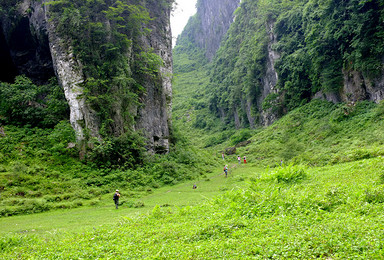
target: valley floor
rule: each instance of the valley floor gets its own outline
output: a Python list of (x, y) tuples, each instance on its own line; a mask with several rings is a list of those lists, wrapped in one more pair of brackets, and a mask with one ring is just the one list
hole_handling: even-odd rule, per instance
[[(117, 258), (128, 259), (289, 259), (310, 259), (314, 258), (333, 259), (379, 259), (384, 257), (384, 194), (383, 187), (384, 159), (380, 157), (321, 167), (289, 166), (259, 169), (253, 164), (242, 165), (232, 169), (228, 179), (218, 170), (206, 179), (163, 188), (140, 199), (146, 207), (137, 209), (126, 208), (123, 204), (119, 210), (113, 209), (112, 198), (104, 197), (105, 205), (94, 208), (84, 208), (46, 213), (28, 216), (19, 216), (0, 219), (0, 228), (2, 235), (0, 241), (0, 259), (113, 259)], [(197, 185), (197, 190), (192, 189), (193, 184)]]

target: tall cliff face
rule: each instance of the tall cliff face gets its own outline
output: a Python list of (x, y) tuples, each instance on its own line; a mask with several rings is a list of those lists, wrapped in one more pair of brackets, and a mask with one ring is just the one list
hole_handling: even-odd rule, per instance
[(239, 5), (240, 0), (199, 0), (197, 3), (197, 14), (189, 22), (189, 24), (183, 32), (178, 40), (179, 43), (184, 38), (188, 38), (188, 40), (196, 44), (197, 47), (203, 49), (208, 60), (212, 60), (213, 57), (218, 49), (223, 38), (228, 30), (234, 19), (234, 12)]
[(172, 36), (169, 17), (171, 9), (163, 4), (159, 1), (155, 1), (146, 6), (150, 12), (151, 16), (156, 18), (150, 22), (149, 27), (152, 30), (150, 36), (142, 38), (142, 43), (154, 49), (155, 53), (159, 55), (163, 61), (163, 65), (160, 67), (158, 81), (148, 80), (145, 83), (146, 91), (142, 99), (144, 107), (138, 110), (137, 129), (145, 129), (145, 134), (149, 144), (148, 148), (153, 151), (158, 153), (162, 153), (169, 150), (169, 138), (171, 122), (172, 96), (172, 46)]
[(280, 58), (280, 54), (273, 49), (273, 45), (277, 42), (276, 36), (273, 31), (274, 23), (273, 21), (268, 21), (266, 24), (266, 30), (268, 37), (267, 50), (268, 56), (267, 54), (265, 75), (262, 80), (262, 85), (261, 94), (258, 98), (257, 107), (260, 112), (260, 116), (259, 123), (266, 126), (271, 124), (277, 119), (277, 115), (270, 109), (263, 109), (262, 105), (264, 101), (268, 95), (278, 93), (277, 85), (278, 79), (278, 74), (276, 70), (275, 65), (276, 61)]
[(84, 94), (84, 87), (81, 85), (84, 83), (85, 79), (80, 61), (76, 59), (70, 44), (62, 44), (66, 41), (60, 37), (55, 28), (55, 23), (49, 22), (48, 8), (35, 3), (35, 12), (39, 12), (44, 13), (44, 21), (47, 25), (47, 31), (49, 42), (49, 47), (52, 59), (53, 68), (61, 86), (63, 89), (70, 108), (70, 122), (76, 133), (78, 141), (84, 145), (86, 131), (89, 132), (90, 136), (100, 139), (99, 130), (99, 121), (94, 110), (87, 103)]
[[(209, 66), (209, 82), (206, 93), (210, 98), (206, 107), (226, 124), (230, 123), (237, 128), (271, 124), (280, 116), (316, 98), (326, 99), (332, 102), (351, 102), (365, 100), (378, 102), (384, 99), (384, 50), (384, 38), (382, 33), (384, 26), (382, 16), (383, 6), (381, 1), (375, 0), (362, 2), (356, 0), (337, 3), (336, 1), (311, 1), (287, 2), (243, 0), (235, 13), (236, 17), (230, 26), (226, 35)], [(205, 6), (205, 10), (200, 9), (195, 17), (190, 22), (191, 26), (186, 28), (179, 41), (185, 46), (189, 45), (185, 39), (201, 48), (205, 48), (206, 40), (194, 40), (203, 38), (209, 27), (214, 26), (217, 15), (208, 4), (215, 0), (199, 1), (199, 6)], [(206, 21), (203, 29), (201, 21)], [(201, 28), (194, 32), (193, 28)]]
[[(2, 69), (0, 73), (0, 80), (11, 81), (15, 75), (24, 74), (37, 82), (44, 82), (55, 75), (63, 88), (70, 107), (70, 120), (80, 142), (85, 141), (91, 137), (101, 138), (100, 129), (106, 125), (101, 122), (98, 109), (88, 102), (87, 92), (84, 88), (85, 83), (91, 79), (85, 70), (84, 64), (74, 50), (74, 40), (59, 32), (57, 23), (51, 18), (50, 3), (55, 1), (14, 0), (9, 4), (2, 4), (1, 9), (0, 30), (0, 65)], [(171, 36), (169, 19), (171, 6), (170, 1), (154, 1), (150, 0), (141, 2), (141, 6), (146, 7), (152, 19), (146, 27), (152, 30), (139, 38), (135, 43), (140, 45), (144, 58), (146, 54), (151, 57), (145, 61), (157, 58), (150, 53), (156, 53), (162, 60), (160, 67), (152, 72), (151, 76), (142, 79), (142, 89), (138, 97), (139, 101), (127, 104), (128, 100), (119, 94), (126, 92), (124, 85), (111, 88), (119, 88), (112, 104), (110, 131), (114, 136), (119, 136), (128, 131), (141, 131), (147, 139), (147, 150), (158, 152), (167, 152), (169, 148), (168, 140), (169, 136), (171, 105), (171, 85), (172, 69)], [(137, 48), (132, 47), (125, 53), (121, 53), (119, 58), (129, 65), (135, 62), (134, 52)], [(129, 76), (135, 73), (133, 64), (131, 69), (124, 72)], [(128, 5), (124, 5), (125, 9), (136, 11)], [(109, 19), (104, 19), (103, 23), (108, 27)], [(115, 84), (118, 84), (119, 75), (114, 75), (117, 79)], [(136, 9), (143, 13), (143, 8)], [(120, 77), (127, 77), (123, 73)]]

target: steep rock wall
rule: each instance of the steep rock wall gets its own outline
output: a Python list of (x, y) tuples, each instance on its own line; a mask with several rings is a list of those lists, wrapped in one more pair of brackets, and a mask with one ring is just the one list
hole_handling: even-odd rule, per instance
[(164, 63), (160, 70), (160, 76), (159, 81), (148, 80), (145, 86), (146, 92), (142, 99), (143, 108), (138, 111), (137, 129), (145, 129), (145, 133), (148, 144), (148, 149), (157, 153), (163, 153), (169, 151), (169, 134), (171, 123), (172, 89), (172, 38), (170, 23), (170, 8), (165, 6), (158, 2), (155, 2), (147, 6), (153, 20), (148, 27), (152, 30), (150, 35), (142, 39), (142, 43), (154, 49), (155, 53), (161, 57)]
[(262, 89), (261, 94), (258, 98), (258, 103), (257, 105), (260, 112), (261, 110), (260, 123), (265, 126), (272, 124), (278, 117), (273, 113), (271, 109), (265, 110), (262, 109), (262, 104), (265, 98), (271, 93), (277, 93), (278, 91), (276, 87), (278, 80), (278, 74), (275, 68), (275, 63), (280, 57), (279, 53), (276, 52), (272, 47), (276, 42), (276, 36), (273, 31), (274, 24), (273, 20), (266, 23), (266, 29), (268, 37), (268, 41), (267, 50), (268, 54), (266, 64), (266, 70), (265, 75), (262, 81)]
[[(47, 27), (49, 38), (49, 45), (52, 57), (53, 65), (56, 74), (61, 85), (64, 90), (65, 96), (70, 108), (70, 122), (76, 133), (78, 141), (83, 142), (85, 139), (85, 131), (89, 131), (90, 136), (100, 139), (99, 130), (99, 122), (96, 115), (96, 112), (90, 108), (85, 99), (84, 94), (84, 89), (81, 85), (85, 79), (81, 69), (81, 63), (74, 57), (72, 49), (67, 44), (63, 44), (64, 41), (59, 36), (56, 31), (53, 23), (48, 23)], [(47, 7), (44, 7), (44, 12), (47, 16)], [(49, 17), (45, 16), (45, 21), (49, 21)]]
[(196, 24), (194, 24), (195, 28), (192, 28), (192, 31), (184, 31), (180, 37), (188, 37), (190, 41), (194, 42), (199, 48), (203, 49), (208, 60), (211, 60), (216, 53), (224, 36), (228, 30), (234, 19), (234, 12), (239, 5), (240, 0), (199, 0), (197, 4)]
[(349, 70), (343, 69), (342, 73), (343, 75), (343, 81), (342, 86), (340, 90), (336, 92), (332, 92), (324, 93), (321, 91), (317, 92), (313, 97), (315, 99), (321, 99), (326, 100), (330, 102), (336, 103), (343, 102), (353, 102), (367, 100), (377, 103), (384, 99), (384, 71), (382, 75), (372, 79), (365, 76), (361, 72), (353, 70)]
[[(73, 53), (70, 41), (61, 38), (55, 25), (49, 17), (49, 5), (43, 5), (49, 1), (22, 0), (17, 2), (17, 8), (12, 8), (12, 15), (1, 15), (0, 57), (8, 58), (1, 61), (2, 67), (8, 66), (13, 69), (15, 75), (24, 74), (39, 82), (43, 82), (52, 76), (56, 75), (63, 89), (70, 108), (70, 121), (77, 135), (78, 141), (84, 145), (86, 135), (100, 139), (100, 123), (96, 111), (91, 108), (86, 101), (82, 84), (86, 78), (82, 70), (82, 64)], [(172, 71), (171, 34), (169, 19), (171, 6), (163, 1), (144, 1), (153, 19), (149, 25), (151, 32), (148, 36), (143, 36), (140, 43), (144, 46), (151, 47), (164, 61), (157, 78), (148, 78), (145, 84), (145, 94), (140, 97), (141, 106), (132, 106), (131, 112), (135, 118), (134, 129), (143, 132), (147, 140), (147, 150), (157, 152), (167, 152), (169, 148), (169, 133), (171, 109), (171, 99), (172, 87), (171, 83)], [(122, 115), (118, 97), (114, 106), (115, 111), (114, 126), (117, 135), (129, 130), (124, 127), (126, 118)], [(25, 39), (20, 45), (13, 44), (19, 39)], [(0, 80), (11, 80), (5, 77)], [(127, 57), (131, 54), (121, 54)]]

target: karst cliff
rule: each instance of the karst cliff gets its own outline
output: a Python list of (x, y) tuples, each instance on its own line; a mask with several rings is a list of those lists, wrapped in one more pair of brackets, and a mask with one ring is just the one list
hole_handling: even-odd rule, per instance
[[(324, 99), (336, 103), (343, 102), (353, 104), (358, 101), (368, 100), (377, 103), (384, 99), (384, 50), (384, 39), (382, 33), (384, 26), (382, 16), (383, 4), (376, 0), (363, 2), (351, 1), (340, 3), (333, 1), (324, 2), (318, 1), (285, 2), (277, 1), (254, 1), (250, 0), (230, 1), (198, 0), (197, 14), (190, 20), (178, 42), (180, 53), (187, 52), (190, 56), (197, 51), (190, 51), (192, 45), (204, 52), (210, 64), (207, 68), (210, 83), (207, 87), (206, 93), (211, 96), (208, 105), (212, 113), (224, 123), (231, 122), (235, 128), (248, 127), (252, 128), (258, 125), (269, 125), (286, 113), (314, 99)], [(226, 25), (227, 30), (221, 30), (219, 24)]]
[(9, 0), (0, 4), (0, 80), (10, 82), (18, 75), (25, 75), (38, 84), (47, 82), (51, 77), (57, 77), (70, 108), (70, 122), (75, 130), (79, 144), (85, 148), (91, 139), (101, 140), (108, 135), (117, 137), (134, 131), (142, 134), (146, 140), (146, 147), (149, 151), (163, 153), (169, 151), (169, 141), (172, 89), (171, 83), (172, 71), (172, 40), (169, 20), (172, 2), (167, 0), (157, 1), (148, 0), (138, 1), (89, 1)]

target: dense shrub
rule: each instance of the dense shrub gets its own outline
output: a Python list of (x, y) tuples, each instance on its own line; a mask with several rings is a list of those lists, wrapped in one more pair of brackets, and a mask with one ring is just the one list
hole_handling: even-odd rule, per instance
[(52, 79), (47, 85), (40, 86), (33, 84), (31, 80), (24, 76), (18, 76), (13, 84), (4, 83), (0, 82), (0, 123), (5, 124), (12, 124), (18, 126), (22, 126), (26, 125), (36, 127), (50, 128), (55, 126), (60, 121), (69, 118), (69, 107), (65, 99), (64, 94), (56, 79)]
[(231, 145), (235, 145), (241, 142), (248, 140), (252, 135), (252, 131), (248, 129), (242, 129), (238, 131), (235, 134), (230, 137), (230, 143)]
[(384, 203), (384, 191), (382, 189), (378, 189), (376, 190), (366, 190), (365, 192), (364, 201), (368, 202), (369, 203)]
[(121, 168), (119, 169), (136, 168), (142, 166), (144, 158), (145, 150), (144, 146), (145, 142), (143, 137), (136, 132), (128, 132), (118, 137), (112, 137), (106, 138), (101, 141), (94, 139), (93, 142), (93, 147), (88, 154), (88, 160), (94, 163), (99, 167), (106, 168)]
[(279, 183), (283, 182), (284, 183), (295, 183), (300, 181), (306, 178), (307, 176), (306, 170), (303, 166), (290, 164), (290, 165), (285, 166), (281, 167), (278, 167), (272, 175), (271, 178), (275, 180)]

